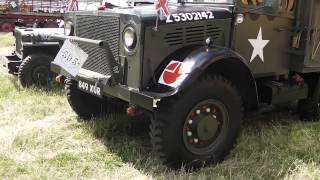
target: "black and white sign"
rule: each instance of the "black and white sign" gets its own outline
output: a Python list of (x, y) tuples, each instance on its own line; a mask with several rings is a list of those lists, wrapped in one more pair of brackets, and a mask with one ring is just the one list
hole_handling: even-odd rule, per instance
[(57, 65), (61, 66), (62, 68), (70, 74), (75, 77), (79, 72), (80, 69), (84, 63), (87, 59), (88, 58), (88, 54), (84, 52), (81, 48), (77, 46), (78, 45), (69, 41), (71, 40), (66, 40), (63, 45), (56, 57), (54, 61)]
[(199, 12), (181, 13), (177, 13), (171, 14), (171, 15), (167, 17), (166, 23), (181, 22), (193, 21), (208, 20), (213, 19), (215, 18), (213, 12), (211, 11), (201, 11), (203, 12)]
[(79, 80), (78, 84), (78, 88), (83, 91), (93, 95), (101, 98), (102, 96), (102, 87), (97, 85), (97, 84), (92, 83), (81, 80)]

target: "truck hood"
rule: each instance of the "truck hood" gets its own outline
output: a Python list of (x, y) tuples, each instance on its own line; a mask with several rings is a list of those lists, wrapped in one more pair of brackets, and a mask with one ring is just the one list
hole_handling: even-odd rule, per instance
[[(187, 5), (181, 6), (183, 5), (170, 5), (169, 7), (171, 14), (182, 13), (194, 12), (205, 11), (214, 11), (217, 16), (217, 18), (229, 18), (233, 9), (229, 6), (224, 5), (206, 6), (204, 9), (204, 5)], [(144, 6), (139, 6), (132, 8), (117, 8), (108, 10), (108, 11), (112, 11), (116, 13), (125, 14), (135, 15), (141, 18), (156, 18), (158, 17), (158, 13), (155, 9), (155, 5), (148, 5)]]
[[(97, 16), (107, 14), (117, 14), (121, 16), (134, 16), (139, 19), (140, 19), (141, 22), (154, 24), (155, 21), (158, 17), (158, 13), (156, 10), (154, 5), (147, 5), (143, 6), (129, 7), (124, 7), (109, 9), (101, 11), (94, 11), (76, 12), (76, 14), (80, 14), (93, 15)], [(169, 7), (171, 14), (183, 13), (200, 12), (212, 11), (214, 15), (215, 19), (227, 19), (232, 17), (233, 7), (234, 6), (228, 5), (205, 5), (207, 6), (201, 5), (185, 5), (183, 6), (179, 4), (171, 4)], [(161, 20), (160, 19), (159, 24), (165, 24), (167, 20)]]
[(57, 40), (53, 39), (52, 39), (50, 35), (57, 34), (59, 34), (63, 35), (64, 33), (64, 29), (62, 28), (17, 28), (16, 27), (15, 32), (16, 39), (20, 39), (24, 42), (57, 42)]
[(22, 36), (26, 35), (30, 35), (32, 34), (36, 36), (41, 35), (45, 35), (60, 34), (64, 34), (64, 29), (62, 28), (17, 28), (15, 31), (20, 33)]

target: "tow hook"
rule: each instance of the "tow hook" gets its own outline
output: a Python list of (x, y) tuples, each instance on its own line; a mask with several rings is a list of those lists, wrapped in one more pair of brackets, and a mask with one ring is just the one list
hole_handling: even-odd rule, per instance
[(63, 75), (60, 75), (56, 76), (56, 82), (58, 82), (60, 84), (64, 84), (64, 79)]
[(298, 74), (294, 74), (296, 75), (292, 76), (292, 79), (295, 84), (299, 86), (303, 86), (305, 83), (305, 79), (304, 81), (303, 77)]
[(131, 104), (127, 107), (127, 111), (126, 109), (127, 113), (127, 115), (131, 117), (133, 117), (139, 115), (140, 111), (138, 107), (135, 105)]

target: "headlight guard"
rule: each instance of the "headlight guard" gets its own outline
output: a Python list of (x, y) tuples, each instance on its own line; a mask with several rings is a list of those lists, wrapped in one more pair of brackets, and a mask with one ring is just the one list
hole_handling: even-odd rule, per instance
[(64, 33), (66, 36), (70, 36), (74, 35), (74, 26), (72, 21), (71, 20), (67, 20), (66, 22), (65, 20), (64, 29)]

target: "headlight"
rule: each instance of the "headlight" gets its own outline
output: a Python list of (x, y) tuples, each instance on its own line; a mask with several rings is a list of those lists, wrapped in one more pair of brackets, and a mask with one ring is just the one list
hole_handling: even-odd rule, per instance
[(69, 20), (65, 22), (64, 27), (64, 32), (66, 36), (72, 36), (74, 32), (72, 31), (74, 31), (74, 27), (72, 21), (69, 21)]
[(134, 50), (136, 46), (137, 42), (137, 36), (134, 28), (130, 26), (126, 28), (123, 33), (123, 38), (124, 44), (127, 50), (130, 51)]
[(237, 26), (238, 24), (242, 24), (244, 21), (244, 15), (242, 14), (237, 14), (235, 19), (236, 21)]

